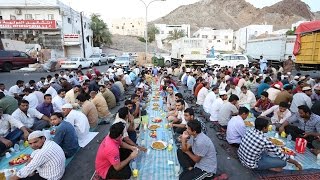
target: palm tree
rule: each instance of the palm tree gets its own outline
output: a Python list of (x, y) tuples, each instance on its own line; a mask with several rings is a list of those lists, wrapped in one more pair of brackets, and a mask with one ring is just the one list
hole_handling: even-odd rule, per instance
[(171, 40), (176, 40), (186, 36), (185, 32), (183, 31), (185, 30), (181, 30), (175, 29), (173, 31), (169, 32), (169, 36), (165, 39), (169, 41), (167, 42), (173, 41)]
[(93, 43), (95, 47), (100, 47), (106, 45), (106, 46), (110, 46), (112, 43), (111, 37), (112, 37), (111, 33), (110, 33), (106, 23), (102, 20), (100, 15), (96, 14), (92, 14), (91, 17), (91, 28), (93, 32)]

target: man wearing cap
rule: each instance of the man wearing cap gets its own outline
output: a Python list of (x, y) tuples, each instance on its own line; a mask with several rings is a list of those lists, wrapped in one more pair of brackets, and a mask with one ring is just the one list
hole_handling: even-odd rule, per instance
[(285, 89), (279, 93), (276, 97), (274, 101), (275, 106), (276, 105), (278, 105), (282, 102), (285, 102), (289, 104), (291, 103), (293, 95), (292, 94), (292, 87), (293, 89), (292, 85), (286, 85), (282, 88)]
[[(57, 93), (56, 89), (52, 87), (49, 83), (44, 83), (43, 89), (46, 90), (44, 94), (49, 94), (54, 98), (57, 94)], [(60, 89), (62, 89), (61, 87)]]
[(57, 180), (61, 179), (65, 171), (65, 156), (63, 151), (61, 147), (57, 144), (51, 140), (47, 140), (42, 131), (34, 131), (29, 135), (28, 140), (30, 147), (36, 151), (32, 151), (30, 162), (21, 169), (12, 177), (10, 177), (11, 180), (24, 179), (38, 179)]
[(268, 92), (269, 96), (268, 97), (272, 103), (273, 103), (278, 94), (281, 92), (281, 86), (278, 84), (274, 84), (273, 86), (269, 88), (266, 92)]
[(311, 100), (314, 102), (315, 101), (319, 101), (320, 99), (320, 85), (315, 85), (314, 88), (314, 92), (311, 96)]
[[(50, 118), (45, 115), (39, 112), (38, 110), (29, 108), (29, 102), (25, 100), (22, 100), (18, 102), (18, 104), (19, 108), (12, 113), (12, 117), (18, 120), (27, 128), (29, 128), (33, 130), (41, 130), (44, 128), (49, 126)], [(30, 130), (28, 129), (28, 131), (32, 131)]]
[(215, 100), (211, 106), (210, 117), (210, 121), (213, 122), (217, 122), (218, 120), (218, 116), (220, 108), (228, 98), (226, 91), (222, 90), (220, 90), (219, 93), (219, 97)]
[(293, 99), (290, 107), (290, 111), (295, 114), (296, 113), (298, 113), (298, 107), (302, 105), (307, 105), (310, 109), (312, 106), (312, 102), (310, 96), (312, 95), (312, 91), (311, 87), (307, 86), (302, 88), (302, 92), (296, 93), (293, 97)]
[(82, 112), (75, 110), (73, 110), (73, 106), (70, 104), (66, 104), (62, 106), (63, 113), (66, 121), (72, 124), (74, 127), (76, 131), (78, 137), (78, 141), (81, 142), (89, 132), (90, 127), (88, 119)]

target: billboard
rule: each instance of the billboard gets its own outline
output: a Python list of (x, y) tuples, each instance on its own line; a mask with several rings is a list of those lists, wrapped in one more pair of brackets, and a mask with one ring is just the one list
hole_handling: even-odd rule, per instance
[(0, 29), (56, 29), (57, 27), (56, 21), (54, 20), (0, 20)]

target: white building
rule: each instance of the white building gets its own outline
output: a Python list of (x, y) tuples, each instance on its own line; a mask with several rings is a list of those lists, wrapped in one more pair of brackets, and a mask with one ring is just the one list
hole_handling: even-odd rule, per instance
[(208, 40), (208, 45), (207, 49), (211, 49), (213, 46), (215, 51), (232, 51), (233, 49), (234, 31), (231, 29), (225, 29), (217, 30), (212, 28), (206, 27), (202, 28), (201, 28), (193, 34), (193, 37), (200, 38), (204, 38)]
[(234, 33), (234, 45), (233, 49), (240, 52), (246, 49), (246, 45), (248, 40), (250, 39), (254, 39), (254, 38), (263, 34), (271, 34), (273, 31), (273, 25), (251, 25), (244, 27), (239, 29), (239, 30)]
[(1, 38), (24, 41), (28, 44), (40, 44), (43, 49), (51, 49), (51, 56), (55, 58), (75, 56), (84, 56), (89, 57), (92, 53), (92, 41), (93, 33), (90, 27), (90, 19), (85, 17), (82, 18), (82, 27), (81, 24), (81, 14), (70, 7), (57, 0), (10, 0), (8, 1), (0, 1), (0, 24)]
[(158, 48), (163, 48), (163, 40), (167, 39), (171, 33), (175, 30), (179, 31), (181, 30), (185, 33), (185, 37), (190, 37), (190, 25), (188, 24), (175, 25), (161, 24), (155, 24), (155, 27), (159, 30), (159, 34), (156, 35), (156, 41)]
[(126, 35), (133, 36), (137, 36), (144, 37), (145, 33), (145, 19), (141, 18), (134, 19), (132, 18), (122, 18), (118, 19), (113, 19), (110, 28), (110, 32), (113, 34)]

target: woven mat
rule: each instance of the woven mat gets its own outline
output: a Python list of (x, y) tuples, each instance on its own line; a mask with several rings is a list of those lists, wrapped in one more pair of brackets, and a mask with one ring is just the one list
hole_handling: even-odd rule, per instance
[(311, 169), (310, 170), (296, 171), (285, 170), (280, 173), (273, 172), (269, 171), (254, 171), (255, 175), (256, 175), (257, 179), (262, 180), (319, 180), (320, 178), (320, 172), (319, 170)]
[(238, 149), (232, 146), (227, 143), (221, 143), (220, 146), (226, 151), (229, 156), (234, 158), (237, 159), (238, 159), (237, 150)]

